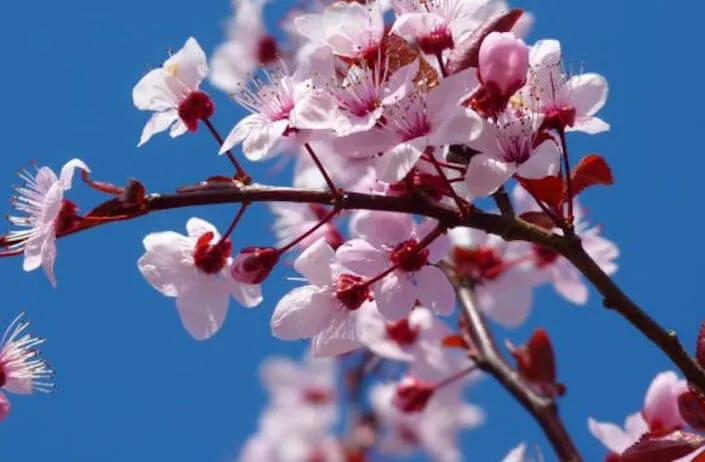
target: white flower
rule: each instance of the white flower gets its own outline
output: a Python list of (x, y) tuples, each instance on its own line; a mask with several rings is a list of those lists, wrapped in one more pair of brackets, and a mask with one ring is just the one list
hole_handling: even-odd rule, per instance
[(58, 178), (50, 167), (41, 167), (33, 177), (27, 170), (19, 175), (25, 181), (22, 187), (17, 188), (17, 195), (13, 198), (14, 208), (18, 211), (26, 214), (26, 217), (10, 216), (9, 220), (14, 225), (27, 228), (23, 230), (11, 231), (6, 238), (10, 249), (23, 249), (24, 255), (23, 270), (32, 271), (42, 266), (52, 285), (56, 285), (54, 266), (56, 255), (56, 234), (67, 230), (76, 216), (76, 206), (71, 202), (64, 199), (64, 192), (70, 190), (75, 169), (79, 168), (87, 172), (91, 172), (84, 162), (78, 159), (73, 159), (64, 165)]
[(148, 234), (143, 241), (146, 252), (138, 261), (138, 266), (143, 275), (154, 288), (166, 296), (176, 297), (176, 306), (184, 326), (193, 338), (200, 340), (208, 339), (219, 330), (225, 319), (231, 294), (244, 307), (254, 307), (262, 301), (261, 289), (259, 285), (242, 284), (234, 280), (230, 274), (232, 260), (230, 256), (231, 246), (229, 239), (222, 240), (216, 228), (208, 222), (198, 218), (191, 218), (186, 225), (188, 237), (171, 231)]
[(138, 109), (155, 112), (145, 126), (138, 146), (145, 144), (153, 135), (171, 128), (170, 135), (174, 137), (180, 136), (188, 130), (195, 131), (199, 120), (210, 117), (214, 109), (213, 104), (207, 94), (199, 91), (199, 86), (209, 72), (205, 54), (195, 38), (189, 38), (182, 49), (170, 56), (164, 63), (162, 67), (149, 72), (137, 83), (133, 90), (133, 102)]

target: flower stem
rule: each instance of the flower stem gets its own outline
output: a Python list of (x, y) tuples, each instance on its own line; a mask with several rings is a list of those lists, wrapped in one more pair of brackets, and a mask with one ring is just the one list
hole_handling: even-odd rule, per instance
[(322, 175), (329, 189), (335, 196), (339, 196), (339, 191), (330, 177), (326, 170), (323, 166), (318, 157), (313, 150), (309, 143), (305, 143), (304, 146), (307, 151), (315, 164)]
[(285, 253), (305, 239), (311, 235), (317, 230), (332, 220), (336, 215), (340, 213), (341, 209), (335, 208), (324, 217), (317, 223), (308, 230), (283, 247), (278, 250), (278, 254), (281, 255)]
[[(239, 180), (245, 184), (251, 184), (251, 178), (235, 157), (231, 150), (229, 150), (225, 153), (235, 168), (237, 172), (237, 176)], [(223, 145), (224, 141), (222, 137), (209, 119), (202, 119), (202, 120), (221, 147)]]
[(573, 234), (574, 232), (573, 190), (572, 185), (571, 171), (566, 138), (565, 133), (565, 129), (562, 128), (558, 130), (561, 143), (564, 165), (567, 197), (568, 209), (568, 213), (566, 218), (567, 230), (568, 233)]
[(457, 206), (460, 214), (462, 216), (466, 215), (468, 208), (466, 202), (461, 199), (453, 188), (452, 185), (443, 171), (437, 160), (433, 154), (431, 153), (428, 157), (431, 162), (436, 170), (438, 175), (443, 179), (450, 192), (450, 194)]
[(243, 202), (240, 207), (237, 213), (227, 229), (218, 242), (214, 247), (217, 247), (227, 239), (228, 239), (240, 221), (250, 204), (249, 202)]

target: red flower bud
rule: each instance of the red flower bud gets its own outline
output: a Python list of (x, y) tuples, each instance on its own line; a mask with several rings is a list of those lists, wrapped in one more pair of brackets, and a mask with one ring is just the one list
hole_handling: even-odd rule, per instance
[(231, 274), (234, 279), (240, 282), (248, 284), (260, 284), (266, 279), (278, 261), (280, 254), (276, 248), (268, 247), (246, 247), (235, 256)]
[(394, 405), (402, 411), (407, 413), (420, 412), (424, 410), (428, 402), (433, 395), (435, 388), (433, 384), (423, 382), (411, 377), (407, 377), (402, 380), (397, 387), (396, 394), (394, 398)]

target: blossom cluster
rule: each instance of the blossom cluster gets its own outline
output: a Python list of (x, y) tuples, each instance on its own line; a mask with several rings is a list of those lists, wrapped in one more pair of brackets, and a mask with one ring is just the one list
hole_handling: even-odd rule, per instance
[[(242, 161), (261, 162), (277, 157), (294, 164), (291, 185), (301, 193), (326, 191), (328, 200), (295, 200), (273, 187), (268, 190), (276, 244), (238, 242), (232, 236), (251, 203), (242, 197), (239, 211), (223, 232), (197, 216), (186, 221), (186, 234), (169, 230), (147, 234), (137, 267), (152, 288), (172, 299), (186, 332), (197, 341), (208, 340), (222, 328), (232, 299), (247, 309), (261, 305), (271, 271), (285, 256), (292, 255), (295, 286), (277, 301), (269, 323), (274, 337), (288, 341), (310, 339), (310, 353), (301, 364), (282, 359), (270, 359), (261, 370), (271, 402), (239, 458), (244, 462), (329, 462), (351, 460), (373, 447), (379, 453), (400, 455), (421, 448), (436, 461), (462, 461), (456, 435), (483, 422), (484, 411), (466, 401), (465, 386), (478, 380), (481, 353), (455, 300), (460, 288), (469, 288), (482, 315), (505, 327), (516, 328), (528, 320), (535, 289), (547, 284), (572, 304), (586, 304), (589, 292), (580, 271), (555, 249), (457, 225), (472, 216), (484, 198), (492, 197), (500, 210), (490, 216), (516, 218), (553, 236), (574, 239), (606, 276), (616, 272), (619, 248), (590, 223), (576, 196), (590, 186), (613, 182), (608, 165), (599, 155), (588, 156), (571, 166), (567, 137), (573, 130), (593, 135), (610, 129), (597, 114), (607, 101), (607, 79), (593, 72), (570, 76), (565, 70), (560, 42), (551, 38), (525, 43), (532, 17), (497, 0), (421, 0), (315, 1), (291, 10), (277, 31), (269, 31), (262, 15), (268, 0), (235, 0), (225, 42), (209, 58), (195, 38), (188, 38), (183, 46), (138, 81), (131, 95), (136, 108), (151, 113), (138, 140), (139, 147), (166, 130), (174, 138), (206, 128), (219, 144), (212, 151), (228, 157), (236, 174), (218, 175), (177, 191), (176, 196), (224, 190), (243, 192), (261, 187), (247, 172)], [(95, 226), (145, 215), (159, 198), (134, 179), (125, 188), (94, 180), (86, 163), (75, 158), (64, 165), (59, 175), (46, 166), (24, 174), (13, 203), (20, 215), (9, 218), (19, 229), (2, 237), (3, 255), (23, 255), (25, 272), (42, 268), (55, 286), (56, 239)], [(590, 420), (590, 430), (616, 454), (627, 451), (647, 435), (663, 435), (684, 428), (677, 405), (686, 385), (667, 374), (655, 379), (643, 412), (629, 419), (626, 431)], [(27, 324), (16, 320), (0, 351), (0, 386), (16, 393), (47, 389), (50, 370), (33, 348), (43, 341), (22, 333)], [(546, 333), (539, 330), (526, 346), (511, 349), (519, 374), (537, 396), (554, 400), (564, 388), (557, 383), (552, 349)], [(367, 398), (346, 404), (362, 406), (349, 442), (335, 436), (342, 400), (336, 369), (351, 358), (363, 358), (342, 381)], [(213, 123), (216, 105), (204, 88), (207, 81), (248, 111), (223, 137)], [(88, 187), (110, 195), (111, 199), (84, 214), (67, 196), (77, 172)], [(506, 462), (530, 461), (526, 444), (508, 453)], [(356, 194), (369, 198), (370, 207), (343, 207), (346, 198)], [(550, 365), (537, 372), (533, 355), (540, 350)], [(452, 221), (422, 213), (429, 203)], [(381, 205), (398, 198), (397, 209)], [(0, 394), (0, 410), (8, 408)]]

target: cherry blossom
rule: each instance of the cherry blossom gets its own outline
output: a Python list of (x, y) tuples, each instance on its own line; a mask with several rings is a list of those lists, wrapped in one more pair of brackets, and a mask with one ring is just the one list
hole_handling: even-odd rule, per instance
[(481, 82), (490, 95), (501, 98), (506, 101), (525, 84), (529, 63), (529, 49), (521, 39), (517, 39), (511, 32), (506, 33), (492, 32), (482, 41), (478, 57), (478, 74)]
[(484, 420), (484, 412), (477, 407), (459, 400), (445, 400), (431, 399), (422, 412), (412, 413), (403, 412), (395, 404), (395, 384), (380, 384), (374, 386), (370, 392), (372, 406), (382, 428), (382, 436), (378, 446), (380, 453), (394, 455), (409, 455), (419, 447), (428, 452), (432, 459), (441, 462), (459, 462), (463, 459), (458, 446), (457, 435), (459, 431), (479, 426)]
[(26, 216), (9, 216), (10, 224), (28, 229), (10, 231), (5, 238), (9, 249), (22, 249), (24, 256), (23, 269), (30, 272), (42, 266), (51, 284), (56, 286), (54, 267), (56, 256), (56, 236), (70, 229), (77, 217), (78, 207), (68, 199), (64, 199), (64, 193), (71, 189), (74, 172), (77, 168), (89, 173), (90, 171), (86, 164), (79, 159), (72, 159), (63, 166), (58, 177), (49, 167), (39, 167), (34, 175), (25, 170), (19, 174), (24, 184), (16, 189), (17, 194), (12, 200), (15, 209)]
[(481, 153), (472, 157), (465, 178), (467, 190), (472, 197), (484, 197), (494, 192), (514, 175), (531, 179), (539, 179), (559, 172), (561, 152), (556, 141), (551, 137), (543, 138), (541, 130), (542, 118), (529, 113), (517, 114), (511, 111), (506, 111), (497, 119), (497, 124), (487, 123), (480, 138), (473, 144), (473, 148)]
[(337, 251), (340, 263), (348, 270), (356, 274), (370, 278), (378, 277), (390, 268), (395, 268), (371, 286), (380, 313), (390, 321), (399, 321), (407, 316), (418, 299), (425, 306), (437, 313), (447, 315), (452, 312), (455, 299), (455, 293), (447, 278), (439, 268), (432, 265), (439, 261), (448, 250), (449, 241), (446, 236), (442, 235), (433, 240), (426, 248), (417, 251), (417, 246), (436, 225), (431, 219), (418, 226), (409, 215), (390, 212), (359, 211), (351, 219), (351, 229), (357, 238), (343, 244)]
[(472, 70), (468, 69), (441, 80), (439, 84), (426, 93), (418, 91), (413, 92), (396, 104), (386, 109), (384, 113), (386, 124), (368, 131), (355, 133), (337, 139), (335, 145), (343, 154), (361, 157), (374, 157), (376, 173), (379, 179), (390, 183), (400, 181), (408, 174), (428, 147), (439, 147), (443, 145), (471, 143), (481, 135), (483, 124), (482, 119), (472, 110), (459, 104), (477, 85), (477, 78)]
[(479, 309), (495, 321), (506, 327), (517, 327), (527, 319), (533, 302), (533, 291), (540, 281), (531, 271), (531, 262), (527, 255), (525, 247), (519, 244), (507, 242), (498, 237), (478, 230), (457, 227), (449, 232), (449, 237), (456, 247), (451, 254), (451, 261), (457, 273), (473, 282)]
[(242, 284), (231, 277), (232, 258), (230, 257), (231, 245), (229, 238), (221, 240), (221, 236), (213, 225), (199, 218), (190, 218), (186, 224), (187, 236), (172, 231), (153, 233), (146, 236), (143, 242), (146, 252), (138, 261), (138, 268), (150, 284), (163, 295), (176, 298), (176, 306), (183, 324), (191, 336), (198, 340), (208, 339), (218, 331), (224, 322), (229, 304), (230, 295), (246, 308), (257, 306), (262, 300), (260, 285)]
[(277, 60), (277, 43), (275, 38), (268, 34), (264, 23), (263, 10), (269, 0), (233, 0), (233, 15), (229, 20), (227, 26), (227, 41), (216, 49), (211, 60), (211, 67), (210, 82), (216, 87), (228, 93), (234, 93), (241, 89), (247, 82), (251, 74), (256, 70), (258, 65), (271, 63)]
[(501, 462), (532, 462), (534, 459), (527, 454), (527, 450), (526, 443), (522, 443), (509, 452)]
[(590, 134), (595, 134), (609, 130), (609, 125), (595, 115), (606, 103), (608, 92), (608, 84), (603, 76), (593, 73), (585, 73), (568, 78), (562, 69), (561, 46), (557, 40), (542, 40), (535, 43), (530, 52), (530, 69), (528, 81), (523, 93), (523, 98), (531, 102), (532, 107), (544, 115), (544, 123), (551, 128), (580, 131)]
[(359, 276), (345, 272), (338, 262), (335, 252), (324, 239), (320, 239), (301, 253), (294, 263), (294, 268), (307, 279), (310, 284), (293, 289), (279, 301), (273, 313), (270, 325), (274, 336), (283, 340), (293, 340), (311, 337), (313, 353), (318, 356), (328, 356), (337, 355), (351, 351), (360, 347), (358, 326), (356, 313), (364, 304), (370, 304), (370, 291)]
[(380, 47), (385, 30), (382, 6), (379, 1), (371, 0), (366, 6), (356, 2), (345, 2), (339, 1), (328, 6), (322, 14), (311, 14), (298, 16), (295, 21), (296, 26), (300, 34), (319, 46), (327, 46), (334, 55), (351, 60), (358, 63), (364, 61), (371, 63), (376, 60), (380, 52)]
[(170, 137), (177, 137), (188, 131), (196, 131), (199, 120), (208, 118), (213, 114), (214, 106), (209, 96), (205, 93), (199, 90), (199, 86), (208, 74), (208, 67), (205, 54), (196, 40), (191, 36), (180, 50), (169, 57), (161, 67), (150, 71), (135, 86), (132, 93), (134, 105), (140, 110), (155, 112), (144, 127), (138, 146), (145, 144), (154, 134), (160, 133), (170, 128)]
[[(35, 392), (41, 392), (48, 393), (54, 391), (54, 384), (49, 381), (54, 377), (54, 372), (49, 365), (42, 357), (38, 347), (45, 342), (45, 338), (36, 337), (27, 331), (30, 323), (23, 319), (25, 313), (21, 313), (9, 325), (0, 341), (0, 389), (14, 394), (31, 394)], [(0, 391), (0, 421), (6, 417), (10, 409), (8, 398)]]
[[(573, 303), (582, 305), (588, 302), (588, 289), (579, 271), (565, 258), (550, 250), (537, 246), (531, 246), (531, 250), (535, 256), (536, 277), (551, 283), (558, 294)], [(609, 276), (617, 271), (617, 265), (615, 261), (619, 255), (619, 249), (614, 243), (601, 236), (599, 227), (590, 225), (585, 219), (585, 212), (576, 199), (573, 206), (576, 234), (581, 237), (583, 248)], [(519, 212), (538, 210), (538, 206), (526, 191), (517, 185), (513, 191), (512, 196)]]
[[(282, 246), (287, 245), (299, 236), (311, 229), (324, 217), (328, 214), (329, 210), (317, 204), (273, 203), (268, 206), (275, 217), (272, 227), (278, 239), (278, 244)], [(334, 223), (329, 222), (316, 230), (297, 244), (298, 248), (303, 250), (322, 238), (334, 249), (342, 244), (344, 240)]]

